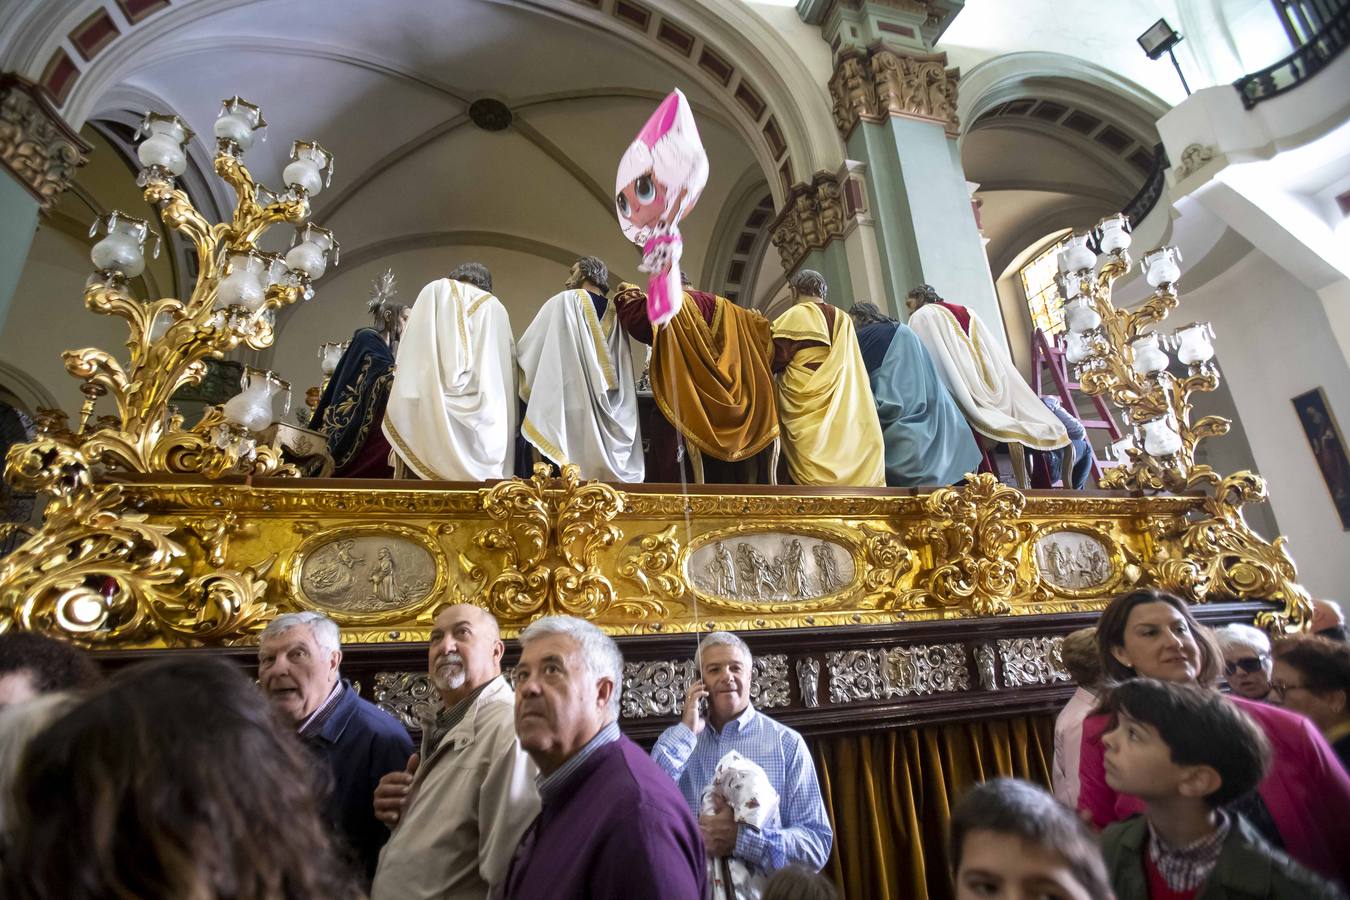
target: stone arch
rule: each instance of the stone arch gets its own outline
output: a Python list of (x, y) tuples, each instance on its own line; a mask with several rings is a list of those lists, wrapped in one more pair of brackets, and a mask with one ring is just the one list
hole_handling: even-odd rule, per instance
[[(597, 30), (642, 48), (711, 92), (734, 123), (764, 171), (776, 206), (781, 207), (791, 184), (805, 173), (838, 168), (844, 157), (822, 86), (813, 82), (799, 55), (776, 29), (748, 7), (712, 0), (653, 0), (641, 5), (602, 0), (499, 0), (505, 4), (577, 26)], [(172, 52), (173, 36), (186, 26), (225, 10), (242, 6), (237, 0), (185, 0), (132, 23), (125, 15), (112, 13), (106, 0), (55, 0), (14, 10), (0, 20), (0, 70), (16, 71), (41, 83), (61, 56), (74, 72), (59, 93), (63, 115), (77, 128), (99, 108), (104, 94), (121, 83), (149, 57)], [(81, 65), (65, 50), (73, 34), (90, 16), (107, 15), (120, 34), (96, 50), (91, 60)], [(398, 71), (399, 64), (365, 54), (358, 63)], [(316, 52), (314, 48), (295, 43), (296, 52)], [(417, 75), (431, 89), (446, 89)], [(353, 59), (359, 54), (340, 51)]]

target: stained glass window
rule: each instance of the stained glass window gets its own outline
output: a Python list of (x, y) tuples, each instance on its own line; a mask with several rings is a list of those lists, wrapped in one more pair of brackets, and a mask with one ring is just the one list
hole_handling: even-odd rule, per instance
[(1021, 268), (1020, 274), (1033, 325), (1040, 328), (1048, 335), (1053, 335), (1065, 330), (1063, 302), (1058, 293), (1054, 278), (1058, 272), (1057, 254), (1064, 248), (1066, 239), (1061, 239), (1048, 247)]

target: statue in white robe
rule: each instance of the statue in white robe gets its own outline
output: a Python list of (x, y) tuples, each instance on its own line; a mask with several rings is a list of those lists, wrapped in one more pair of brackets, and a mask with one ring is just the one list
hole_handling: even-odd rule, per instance
[(608, 272), (602, 260), (587, 256), (573, 265), (564, 291), (548, 299), (517, 344), (521, 375), (520, 396), (527, 406), (521, 425), (522, 436), (544, 457), (557, 464), (577, 464), (583, 478), (614, 482), (642, 482), (645, 472), (634, 379), (627, 335), (618, 327), (615, 305), (608, 297)]
[(910, 313), (908, 324), (929, 353), (943, 382), (975, 431), (998, 442), (1020, 444), (1040, 451), (1062, 448), (1070, 442), (1064, 425), (1041, 401), (1015, 367), (1004, 346), (996, 340), (977, 314), (967, 308), (944, 300), (929, 285), (920, 285), (907, 296)]
[(410, 470), (422, 479), (477, 482), (513, 476), (514, 444), (517, 422), (515, 355), (508, 313), (491, 291), (491, 276), (481, 264), (468, 264), (425, 287), (416, 300), (403, 333), (382, 429), (395, 453)]

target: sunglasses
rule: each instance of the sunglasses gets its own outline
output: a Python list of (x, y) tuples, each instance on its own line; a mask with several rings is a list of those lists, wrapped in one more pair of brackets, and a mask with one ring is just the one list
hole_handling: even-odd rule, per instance
[(1230, 676), (1235, 674), (1239, 668), (1249, 674), (1256, 674), (1263, 671), (1264, 662), (1267, 657), (1263, 654), (1256, 657), (1246, 657), (1231, 661), (1225, 663), (1225, 675)]

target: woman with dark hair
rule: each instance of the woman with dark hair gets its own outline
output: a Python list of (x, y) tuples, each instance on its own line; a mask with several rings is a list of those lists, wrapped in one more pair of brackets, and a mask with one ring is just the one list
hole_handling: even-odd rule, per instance
[[(1257, 791), (1230, 805), (1270, 840), (1303, 865), (1345, 884), (1350, 883), (1350, 780), (1327, 744), (1308, 720), (1262, 703), (1231, 695), (1227, 699), (1249, 715), (1264, 733), (1272, 748), (1272, 765)], [(1183, 600), (1165, 592), (1144, 589), (1117, 598), (1102, 614), (1097, 627), (1098, 645), (1108, 681), (1119, 682), (1142, 676), (1213, 689), (1223, 658), (1208, 630), (1199, 624)], [(1136, 797), (1116, 793), (1106, 782), (1102, 735), (1110, 725), (1110, 715), (1098, 714), (1085, 721), (1081, 751), (1079, 809), (1088, 812), (1099, 829), (1144, 809)]]
[(297, 740), (274, 723), (267, 701), (237, 668), (221, 660), (179, 660), (155, 662), (123, 670), (32, 739), (20, 764), (11, 798), (15, 815), (0, 869), (0, 895), (13, 900), (85, 900), (130, 897), (152, 900), (294, 900), (360, 898), (353, 875), (339, 860), (322, 823), (313, 767)]

